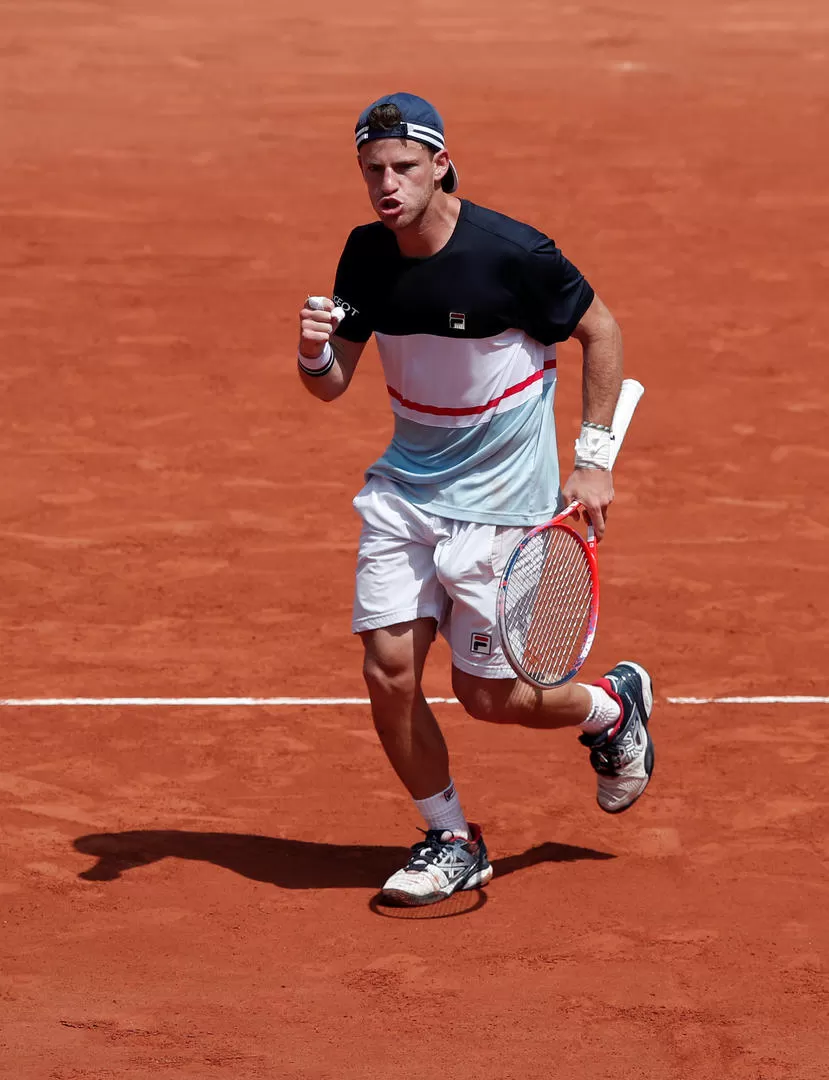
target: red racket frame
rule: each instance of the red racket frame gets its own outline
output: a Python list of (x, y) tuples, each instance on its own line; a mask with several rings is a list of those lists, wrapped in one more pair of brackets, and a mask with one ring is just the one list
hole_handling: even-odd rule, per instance
[[(593, 525), (582, 504), (575, 501), (548, 522), (534, 528), (517, 544), (504, 569), (498, 591), (497, 622), (503, 649), (510, 663), (521, 678), (530, 684), (542, 689), (550, 689), (568, 682), (579, 671), (590, 652), (596, 633), (599, 610), (599, 586), (597, 546)], [(507, 588), (512, 569), (527, 544), (540, 534), (554, 528), (563, 530), (577, 540), (587, 559), (592, 584), (590, 608), (587, 627), (580, 651), (573, 666), (561, 679), (551, 682), (542, 682), (532, 676), (514, 654), (510, 645), (505, 609)], [(586, 539), (568, 523), (567, 519), (583, 512), (588, 526)]]

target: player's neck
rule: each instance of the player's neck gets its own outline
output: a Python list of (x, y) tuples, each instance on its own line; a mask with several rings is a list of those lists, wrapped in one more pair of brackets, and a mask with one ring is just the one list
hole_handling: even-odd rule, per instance
[(430, 202), (428, 207), (420, 217), (410, 225), (395, 233), (401, 255), (411, 258), (426, 258), (437, 253), (448, 243), (454, 231), (460, 213), (461, 203), (457, 197), (439, 193)]

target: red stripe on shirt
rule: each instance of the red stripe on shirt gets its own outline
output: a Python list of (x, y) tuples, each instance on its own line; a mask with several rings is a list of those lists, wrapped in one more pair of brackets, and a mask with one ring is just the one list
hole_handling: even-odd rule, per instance
[(390, 395), (407, 409), (432, 415), (447, 416), (463, 416), (479, 414), (497, 406), (501, 401), (522, 391), (543, 377), (544, 372), (556, 368), (556, 360), (546, 360), (543, 369), (536, 372), (521, 382), (509, 387), (500, 395), (481, 405), (464, 407), (442, 407), (424, 404), (404, 398), (398, 391), (387, 384), (387, 389)]

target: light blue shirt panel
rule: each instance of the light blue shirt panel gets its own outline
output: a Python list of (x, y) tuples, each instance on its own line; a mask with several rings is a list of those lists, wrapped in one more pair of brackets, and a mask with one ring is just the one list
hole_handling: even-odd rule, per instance
[(394, 437), (383, 455), (367, 471), (366, 476), (384, 476), (400, 486), (406, 498), (429, 512), (456, 520), (502, 525), (532, 525), (542, 523), (554, 515), (560, 502), (560, 484), (553, 407), (555, 382), (545, 384), (542, 394), (508, 412), (493, 415), (487, 422), (470, 427), (451, 428), (426, 425), (395, 415)]

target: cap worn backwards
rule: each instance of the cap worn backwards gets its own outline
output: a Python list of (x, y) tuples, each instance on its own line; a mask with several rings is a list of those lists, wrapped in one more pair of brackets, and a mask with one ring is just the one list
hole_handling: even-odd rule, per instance
[[(445, 149), (444, 127), (442, 117), (431, 104), (422, 98), (406, 92), (398, 92), (381, 98), (373, 102), (363, 110), (355, 127), (356, 144), (358, 149), (366, 142), (386, 138), (412, 139), (439, 151)], [(390, 128), (370, 126), (368, 118), (372, 110), (381, 105), (395, 105), (403, 118), (400, 122)], [(453, 193), (460, 183), (455, 165), (450, 161), (448, 170), (440, 183), (446, 193)]]

